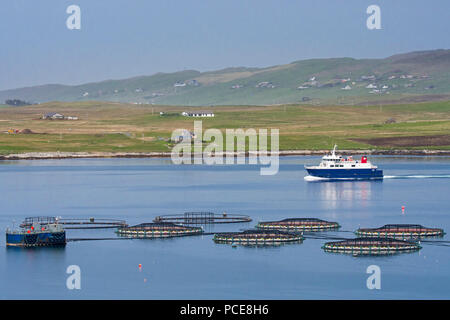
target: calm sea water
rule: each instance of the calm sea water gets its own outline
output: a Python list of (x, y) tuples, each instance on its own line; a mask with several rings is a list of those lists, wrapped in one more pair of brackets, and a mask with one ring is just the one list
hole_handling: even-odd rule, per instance
[[(172, 165), (169, 159), (109, 159), (18, 161), (0, 162), (0, 227), (3, 233), (0, 239), (0, 299), (289, 299), (450, 299), (450, 247), (425, 244), (420, 252), (384, 257), (357, 257), (323, 252), (321, 247), (326, 240), (307, 239), (302, 243), (270, 248), (252, 248), (215, 244), (210, 235), (160, 240), (115, 240), (71, 242), (63, 249), (6, 249), (3, 230), (27, 216), (42, 215), (69, 217), (95, 217), (126, 219), (129, 224), (151, 222), (155, 216), (166, 214), (180, 214), (186, 211), (206, 211), (248, 214), (255, 220), (251, 223), (210, 227), (208, 231), (238, 230), (253, 227), (258, 221), (296, 217), (315, 217), (340, 222), (343, 231), (353, 231), (360, 226), (375, 227), (390, 223), (415, 223), (443, 228), (450, 232), (450, 157), (375, 157), (371, 159), (391, 177), (381, 182), (305, 182), (303, 165), (319, 162), (321, 157), (283, 157), (276, 176), (259, 176), (259, 166), (242, 165), (226, 166)], [(68, 290), (66, 286), (66, 267), (77, 264), (81, 269), (81, 290)], [(116, 237), (112, 230), (68, 230), (68, 238), (97, 237)], [(381, 290), (368, 290), (366, 268), (377, 264), (381, 269)], [(352, 237), (352, 233), (333, 233), (338, 236)], [(403, 205), (406, 209), (405, 214), (400, 210)]]

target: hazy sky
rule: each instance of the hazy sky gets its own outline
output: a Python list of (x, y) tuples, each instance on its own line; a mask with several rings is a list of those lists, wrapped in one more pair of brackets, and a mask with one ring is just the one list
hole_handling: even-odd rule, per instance
[[(0, 89), (51, 83), (76, 84), (93, 81), (124, 78), (132, 76), (192, 69), (203, 71), (235, 66), (267, 66), (286, 63), (307, 58), (338, 57), (348, 56), (358, 58), (386, 57), (393, 54), (417, 50), (450, 48), (450, 0), (442, 0), (262, 0), (70, 0), (14, 0), (1, 2), (0, 37)], [(381, 7), (381, 30), (369, 30), (366, 26), (366, 8), (373, 3)], [(81, 8), (81, 30), (69, 30), (66, 26), (66, 8), (74, 3)]]

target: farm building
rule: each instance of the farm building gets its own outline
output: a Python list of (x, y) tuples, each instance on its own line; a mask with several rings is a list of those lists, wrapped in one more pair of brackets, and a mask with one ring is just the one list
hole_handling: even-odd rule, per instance
[(182, 114), (183, 116), (192, 117), (213, 117), (215, 116), (213, 112), (211, 111), (194, 111), (192, 112), (183, 112)]
[(78, 120), (78, 117), (76, 116), (65, 116), (59, 113), (48, 113), (44, 115), (43, 114), (42, 119), (47, 120)]
[(60, 114), (61, 113), (57, 113), (51, 112), (53, 113), (48, 113), (43, 116), (42, 119), (64, 119), (64, 115)]

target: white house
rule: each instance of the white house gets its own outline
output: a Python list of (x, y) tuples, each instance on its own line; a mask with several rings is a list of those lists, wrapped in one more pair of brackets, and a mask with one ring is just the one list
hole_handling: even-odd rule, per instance
[(43, 116), (42, 119), (64, 119), (64, 115), (58, 113), (52, 112), (53, 113), (48, 113)]
[(213, 117), (215, 116), (213, 112), (211, 111), (193, 111), (191, 112), (182, 112), (183, 117), (184, 116), (191, 117)]
[(51, 112), (53, 113), (48, 113), (42, 116), (42, 119), (47, 120), (78, 120), (78, 117), (76, 116), (65, 116), (59, 113)]

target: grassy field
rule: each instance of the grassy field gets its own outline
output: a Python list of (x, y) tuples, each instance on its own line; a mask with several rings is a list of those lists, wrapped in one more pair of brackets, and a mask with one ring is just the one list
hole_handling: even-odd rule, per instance
[[(450, 149), (450, 101), (397, 105), (353, 106), (318, 106), (302, 105), (213, 107), (216, 117), (208, 119), (203, 118), (203, 129), (216, 128), (223, 130), (227, 128), (276, 128), (280, 130), (280, 150), (307, 150), (329, 149), (336, 142), (341, 149), (439, 149), (446, 150)], [(182, 111), (199, 110), (196, 108), (125, 104), (93, 101), (68, 103), (54, 102), (24, 107), (0, 107), (0, 154), (61, 151), (70, 152), (107, 152), (135, 152), (170, 151), (171, 146), (166, 140), (170, 137), (173, 130), (180, 128), (192, 130), (194, 119), (179, 115)], [(69, 116), (77, 116), (80, 120), (41, 120), (42, 115), (50, 112), (57, 112)], [(30, 129), (34, 134), (5, 134), (10, 129)], [(387, 119), (395, 119), (395, 123), (385, 124)], [(159, 116), (160, 110), (171, 116)], [(422, 139), (417, 137), (435, 137), (432, 139)]]

